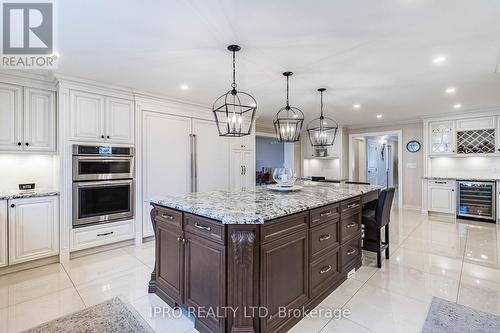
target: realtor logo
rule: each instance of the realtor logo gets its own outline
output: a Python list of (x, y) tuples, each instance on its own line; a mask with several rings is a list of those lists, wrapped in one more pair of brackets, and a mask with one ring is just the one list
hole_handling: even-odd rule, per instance
[(4, 1), (2, 5), (2, 52), (1, 67), (6, 68), (29, 69), (38, 69), (43, 68), (50, 69), (55, 68), (57, 58), (54, 54), (54, 3), (50, 1), (27, 3), (28, 2)]

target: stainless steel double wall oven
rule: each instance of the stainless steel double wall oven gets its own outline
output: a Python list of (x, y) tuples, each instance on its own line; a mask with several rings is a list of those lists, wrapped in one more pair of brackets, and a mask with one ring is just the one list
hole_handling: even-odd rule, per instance
[(107, 223), (134, 218), (134, 211), (135, 185), (134, 180), (134, 150), (130, 147), (118, 147), (73, 145), (73, 227), (80, 227), (92, 224)]

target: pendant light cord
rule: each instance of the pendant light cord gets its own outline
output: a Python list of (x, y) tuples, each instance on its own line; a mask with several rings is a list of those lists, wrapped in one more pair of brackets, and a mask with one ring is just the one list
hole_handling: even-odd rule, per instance
[(321, 101), (320, 104), (321, 102), (320, 107), (321, 117), (319, 118), (323, 119), (324, 118), (323, 113), (323, 91), (320, 92), (321, 96), (320, 101)]
[(286, 100), (286, 104), (288, 108), (289, 106), (289, 76), (286, 76), (287, 80), (287, 85)]
[(234, 89), (236, 89), (237, 85), (235, 81), (235, 52), (233, 49), (233, 82), (231, 86)]

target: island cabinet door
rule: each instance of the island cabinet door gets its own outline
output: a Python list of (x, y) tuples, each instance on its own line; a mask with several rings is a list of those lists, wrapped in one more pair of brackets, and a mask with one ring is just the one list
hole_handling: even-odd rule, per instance
[[(182, 242), (183, 238), (182, 230), (171, 226), (165, 222), (156, 219), (157, 231), (157, 250), (160, 254), (157, 258), (157, 276), (156, 281), (159, 290), (166, 294), (167, 297), (171, 299), (170, 303), (182, 304), (183, 298), (183, 288), (184, 280), (183, 263), (184, 247)], [(169, 304), (172, 306), (175, 304)]]
[(226, 279), (225, 249), (224, 245), (206, 239), (193, 234), (189, 232), (185, 232), (185, 276), (184, 280), (185, 286), (185, 305), (196, 310), (195, 315), (197, 316), (196, 327), (199, 331), (225, 332), (225, 320), (222, 313), (217, 314), (217, 310), (225, 306), (226, 292)]
[(267, 308), (268, 314), (266, 317), (261, 319), (262, 332), (286, 331), (290, 317), (282, 315), (284, 310), (300, 309), (307, 302), (309, 297), (308, 292), (309, 265), (308, 252), (308, 233), (306, 229), (268, 243), (261, 246), (261, 285), (260, 289), (262, 306)]

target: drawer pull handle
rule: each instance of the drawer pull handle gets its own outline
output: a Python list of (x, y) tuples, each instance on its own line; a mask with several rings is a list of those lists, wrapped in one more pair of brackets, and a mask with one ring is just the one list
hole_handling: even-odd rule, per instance
[(447, 182), (443, 181), (435, 181), (436, 184), (447, 184)]
[(160, 216), (163, 218), (169, 219), (170, 220), (174, 220), (174, 217), (165, 213), (164, 213)]
[(182, 237), (179, 236), (177, 239), (178, 242), (181, 242), (183, 240)]
[(97, 234), (98, 237), (110, 235), (114, 233), (113, 231), (109, 232), (100, 234)]
[(349, 249), (351, 250), (347, 251), (347, 255), (349, 256), (354, 254), (358, 251), (355, 249)]
[(346, 228), (350, 228), (354, 227), (358, 225), (357, 223), (351, 223), (347, 225), (346, 224)]
[(210, 226), (206, 226), (198, 223), (197, 221), (194, 226), (199, 229), (205, 230), (207, 231), (211, 231), (211, 227)]
[(327, 235), (323, 235), (319, 237), (319, 241), (323, 241), (327, 240), (331, 238), (331, 235), (329, 234), (325, 234)]
[(349, 209), (354, 208), (359, 206), (359, 203), (355, 203), (347, 205), (348, 210)]
[(331, 211), (326, 211), (328, 212), (324, 212), (320, 214), (320, 218), (321, 217), (329, 216), (333, 214)]
[(333, 268), (330, 265), (322, 267), (321, 271), (320, 269), (320, 274), (324, 274), (330, 271)]

